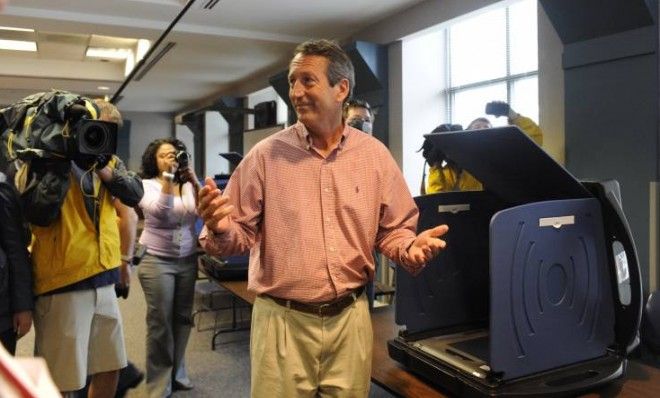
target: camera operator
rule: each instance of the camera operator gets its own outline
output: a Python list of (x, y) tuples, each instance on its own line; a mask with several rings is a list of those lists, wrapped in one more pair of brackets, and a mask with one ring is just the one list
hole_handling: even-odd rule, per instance
[[(469, 173), (458, 166), (441, 151), (433, 146), (429, 140), (425, 140), (421, 150), (422, 154), (429, 166), (428, 185), (425, 180), (426, 175), (424, 170), (420, 191), (422, 195), (440, 192), (478, 190), (482, 189), (481, 183), (477, 180)], [(430, 134), (452, 131), (458, 131), (462, 130), (462, 126), (457, 124), (447, 124), (438, 125)]]
[(146, 247), (146, 253), (139, 264), (138, 275), (147, 303), (147, 348), (146, 381), (148, 394), (151, 398), (169, 396), (173, 390), (187, 390), (193, 388), (183, 360), (192, 325), (192, 310), (197, 269), (195, 222), (197, 218), (197, 194), (200, 184), (189, 162), (189, 156), (183, 143), (175, 138), (156, 139), (148, 145), (142, 157), (141, 177), (144, 183), (145, 193), (140, 205), (145, 218), (140, 243)]
[[(456, 191), (468, 191), (483, 190), (483, 185), (472, 175), (455, 164), (450, 160), (445, 158), (443, 154), (439, 156), (433, 149), (431, 143), (426, 140), (422, 148), (424, 150), (423, 155), (429, 165), (428, 185), (425, 185), (424, 174), (422, 180), (421, 194)], [(509, 124), (516, 125), (532, 139), (537, 145), (541, 146), (543, 141), (543, 135), (539, 126), (530, 119), (515, 112), (505, 101), (493, 101), (486, 104), (485, 112), (496, 117), (507, 116)], [(491, 122), (486, 117), (480, 117), (471, 121), (466, 130), (476, 130), (492, 128)], [(457, 130), (453, 126), (457, 126), (460, 131), (460, 125), (443, 124), (434, 129), (432, 133)]]
[[(36, 299), (34, 320), (35, 330), (35, 354), (45, 358), (58, 389), (67, 395), (84, 387), (87, 375), (91, 375), (90, 396), (114, 396), (120, 369), (126, 366), (126, 355), (121, 320), (114, 288), (117, 283), (127, 284), (130, 276), (127, 260), (132, 254), (121, 252), (117, 213), (113, 201), (117, 199), (127, 206), (136, 206), (143, 194), (142, 183), (138, 177), (126, 169), (122, 161), (110, 152), (94, 155), (75, 155), (70, 159), (32, 159), (29, 163), (27, 186), (21, 197), (25, 207), (32, 214), (30, 218), (33, 236), (32, 253)], [(70, 109), (67, 122), (73, 124), (76, 118), (85, 117), (121, 124), (121, 116), (116, 108), (108, 102), (99, 100), (86, 104), (89, 114), (83, 115), (80, 109)], [(36, 219), (35, 214), (42, 215), (48, 219)]]

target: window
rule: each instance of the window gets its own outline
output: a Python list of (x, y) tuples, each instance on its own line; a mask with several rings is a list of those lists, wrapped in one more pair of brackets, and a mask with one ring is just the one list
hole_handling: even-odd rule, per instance
[[(460, 21), (448, 28), (445, 37), (447, 64), (446, 89), (442, 92), (446, 99), (446, 119), (452, 123), (458, 123), (466, 127), (475, 117), (484, 116), (485, 104), (494, 100), (506, 101), (518, 112), (538, 121), (538, 65), (536, 0), (523, 0), (505, 7), (489, 10), (471, 18)], [(505, 117), (497, 118), (487, 115), (493, 125), (498, 126), (508, 123)]]

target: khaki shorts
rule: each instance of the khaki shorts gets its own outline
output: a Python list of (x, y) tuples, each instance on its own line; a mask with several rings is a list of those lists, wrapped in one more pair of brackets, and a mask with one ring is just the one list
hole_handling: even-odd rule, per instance
[(121, 369), (127, 364), (121, 318), (113, 285), (109, 285), (101, 288), (69, 292), (38, 297), (36, 301), (34, 321), (35, 331), (35, 355), (45, 358), (53, 379), (59, 390), (64, 392), (79, 390), (85, 386), (87, 375)]

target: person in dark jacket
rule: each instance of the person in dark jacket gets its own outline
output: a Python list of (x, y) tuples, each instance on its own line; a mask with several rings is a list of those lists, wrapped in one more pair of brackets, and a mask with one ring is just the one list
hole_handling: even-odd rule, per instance
[(17, 192), (13, 185), (4, 174), (0, 172), (0, 342), (13, 356), (15, 353), (16, 341), (29, 332), (32, 325), (33, 296), (32, 289), (32, 269), (27, 248), (27, 232), (23, 219), (23, 215)]

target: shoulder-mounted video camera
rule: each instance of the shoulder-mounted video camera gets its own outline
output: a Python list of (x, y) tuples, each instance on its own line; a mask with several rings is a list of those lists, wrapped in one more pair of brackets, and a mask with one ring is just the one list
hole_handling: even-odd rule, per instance
[(65, 91), (52, 90), (31, 95), (5, 108), (0, 110), (0, 132), (2, 136), (3, 153), (9, 162), (17, 159), (29, 161), (35, 158), (62, 160), (92, 159), (98, 156), (109, 157), (116, 152), (118, 124), (99, 120), (99, 109), (90, 99)]
[(80, 155), (99, 155), (116, 153), (118, 125), (112, 122), (99, 120), (93, 118), (98, 111), (95, 109), (90, 109), (90, 104), (72, 104), (66, 113), (70, 140), (67, 146), (67, 152), (73, 157)]

